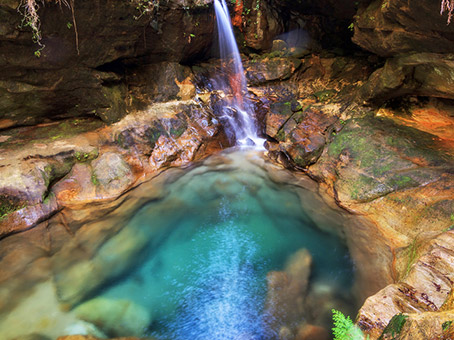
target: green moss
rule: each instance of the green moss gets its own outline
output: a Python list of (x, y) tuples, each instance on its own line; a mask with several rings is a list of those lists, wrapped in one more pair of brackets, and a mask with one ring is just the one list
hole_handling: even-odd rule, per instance
[(393, 316), (393, 317), (385, 328), (378, 340), (395, 340), (399, 339), (399, 335), (401, 331), (407, 320), (408, 316), (407, 316), (403, 314), (397, 314)]
[(11, 213), (18, 210), (25, 208), (27, 205), (16, 198), (5, 195), (0, 195), (0, 220), (4, 219), (5, 218)]
[(75, 158), (77, 162), (84, 163), (85, 163), (94, 159), (97, 158), (98, 154), (98, 150), (95, 149), (95, 150), (89, 152), (75, 151), (74, 154), (74, 158)]
[(355, 181), (351, 182), (350, 191), (350, 197), (355, 200), (363, 200), (368, 198), (369, 197), (364, 194), (368, 192), (373, 188), (376, 187), (376, 182), (373, 178), (361, 174)]
[(378, 176), (378, 177), (383, 175), (391, 170), (392, 170), (392, 163), (387, 163), (389, 164), (384, 163), (383, 165), (379, 165), (373, 168), (373, 172), (374, 176)]
[(92, 173), (91, 178), (91, 182), (96, 186), (98, 186), (100, 183), (95, 173)]
[(417, 256), (417, 252), (420, 246), (417, 242), (416, 238), (415, 238), (407, 249), (406, 251), (408, 260), (407, 259), (407, 264), (405, 272), (404, 277), (408, 276), (409, 273), (413, 264), (414, 264)]
[(186, 131), (187, 127), (188, 126), (181, 126), (179, 127), (172, 127), (170, 130), (170, 135), (175, 138), (178, 138)]
[(281, 128), (278, 132), (275, 137), (278, 141), (283, 142), (284, 142), (286, 137), (284, 129)]
[(396, 190), (401, 190), (407, 188), (413, 187), (419, 185), (418, 181), (417, 181), (410, 177), (406, 175), (396, 175), (387, 180), (386, 183), (391, 187)]
[(313, 93), (313, 95), (317, 100), (318, 101), (323, 103), (326, 102), (331, 99), (335, 96), (337, 92), (334, 90), (324, 90)]
[(89, 156), (89, 154), (87, 153), (85, 153), (77, 151), (74, 154), (74, 156), (78, 162), (86, 162), (88, 160)]
[(447, 321), (443, 323), (442, 326), (442, 330), (445, 331), (449, 329), (453, 323), (454, 321)]

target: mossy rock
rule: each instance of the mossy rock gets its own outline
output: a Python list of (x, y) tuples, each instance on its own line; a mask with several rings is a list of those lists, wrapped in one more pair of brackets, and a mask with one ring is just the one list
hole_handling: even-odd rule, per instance
[(393, 317), (388, 324), (381, 335), (378, 339), (379, 340), (397, 340), (399, 339), (399, 335), (408, 318), (408, 316), (403, 314), (398, 314), (394, 316)]
[(399, 125), (388, 119), (369, 115), (363, 118), (357, 118), (348, 120), (342, 130), (336, 134), (328, 147), (327, 153), (321, 160), (321, 166), (333, 165), (341, 160), (346, 165), (338, 166), (336, 175), (338, 179), (336, 188), (341, 194), (346, 195), (352, 200), (367, 201), (383, 196), (391, 192), (403, 190), (428, 184), (441, 177), (446, 170), (452, 167), (453, 161), (452, 157), (438, 145), (436, 137), (432, 135), (413, 128)]
[(6, 216), (15, 211), (23, 208), (27, 205), (19, 199), (15, 197), (7, 195), (1, 194), (0, 195), (0, 220), (4, 219)]

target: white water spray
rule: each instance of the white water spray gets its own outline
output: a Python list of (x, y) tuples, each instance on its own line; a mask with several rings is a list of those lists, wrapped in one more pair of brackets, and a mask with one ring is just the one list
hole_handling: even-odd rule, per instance
[(222, 61), (222, 65), (226, 79), (222, 80), (222, 85), (224, 92), (231, 92), (233, 96), (229, 106), (224, 106), (221, 118), (228, 132), (235, 137), (236, 142), (240, 145), (254, 145), (259, 148), (263, 148), (264, 139), (258, 137), (257, 126), (253, 111), (252, 106), (244, 95), (247, 91), (247, 86), (243, 68), (239, 52), (234, 35), (228, 10), (225, 0), (214, 0), (219, 40), (220, 56)]

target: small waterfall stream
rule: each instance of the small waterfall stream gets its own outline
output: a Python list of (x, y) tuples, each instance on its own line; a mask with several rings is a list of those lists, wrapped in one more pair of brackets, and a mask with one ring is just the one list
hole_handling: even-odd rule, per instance
[(247, 86), (243, 68), (237, 44), (236, 43), (228, 10), (225, 0), (214, 0), (219, 40), (219, 46), (223, 72), (227, 77), (220, 82), (220, 89), (227, 93), (231, 91), (232, 95), (229, 105), (224, 107), (220, 118), (229, 134), (234, 137), (237, 144), (242, 145), (254, 145), (259, 148), (263, 147), (264, 140), (258, 137), (257, 126), (252, 108), (245, 95), (247, 91)]

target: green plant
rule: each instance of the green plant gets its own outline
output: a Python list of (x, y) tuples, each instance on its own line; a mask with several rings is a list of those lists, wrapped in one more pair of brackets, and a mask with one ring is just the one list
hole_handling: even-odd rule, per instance
[(363, 340), (364, 336), (362, 332), (352, 321), (349, 316), (345, 317), (343, 313), (337, 310), (332, 309), (333, 317), (333, 322), (334, 326), (332, 330), (334, 336), (334, 340)]
[(382, 335), (377, 339), (380, 340), (394, 340), (399, 338), (399, 335), (403, 327), (407, 320), (408, 316), (400, 313), (393, 316), (393, 317), (383, 331)]
[(159, 9), (160, 1), (161, 0), (129, 0), (132, 2), (136, 4), (136, 8), (139, 12), (140, 13), (138, 16), (134, 16), (135, 19), (138, 20), (143, 16), (146, 14), (150, 15), (154, 13)]
[(91, 182), (96, 186), (100, 184), (100, 183), (95, 173), (92, 173), (91, 178)]
[(77, 26), (75, 17), (74, 8), (74, 0), (21, 0), (18, 10), (23, 16), (20, 27), (24, 28), (27, 27), (31, 29), (32, 33), (32, 40), (40, 47), (33, 53), (37, 58), (41, 57), (41, 53), (45, 46), (42, 42), (41, 23), (38, 13), (39, 7), (40, 9), (40, 4), (43, 5), (47, 2), (52, 2), (56, 3), (60, 5), (63, 4), (71, 9), (72, 19), (73, 23), (67, 23), (67, 27), (70, 28), (74, 26), (75, 33), (76, 47), (77, 53), (80, 54), (79, 47)]
[(452, 325), (453, 321), (447, 321), (443, 323), (442, 326), (442, 330), (445, 331)]
[(407, 265), (405, 273), (405, 277), (408, 275), (411, 269), (411, 267), (414, 263), (415, 262), (418, 249), (420, 246), (421, 245), (417, 243), (417, 239), (415, 238), (407, 249), (408, 259)]
[(354, 23), (352, 22), (348, 27), (348, 28), (350, 31), (354, 31)]
[(78, 162), (84, 162), (88, 160), (90, 155), (87, 153), (85, 153), (77, 151), (74, 154), (74, 156)]

